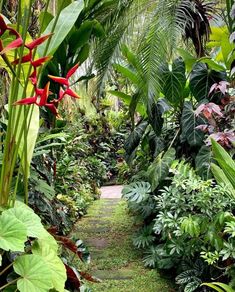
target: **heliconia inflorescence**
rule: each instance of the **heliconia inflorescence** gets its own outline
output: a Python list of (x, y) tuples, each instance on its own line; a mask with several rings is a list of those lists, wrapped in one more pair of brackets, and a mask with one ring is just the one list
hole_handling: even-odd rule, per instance
[(63, 99), (66, 94), (74, 98), (79, 98), (76, 92), (73, 91), (70, 87), (69, 78), (75, 73), (78, 68), (78, 64), (77, 64), (69, 70), (65, 78), (64, 77), (50, 76), (52, 75), (47, 76), (54, 81), (60, 84), (62, 88), (60, 90), (58, 99), (53, 99), (52, 101), (48, 101), (49, 96), (52, 94), (49, 89), (50, 85), (50, 81), (46, 84), (45, 88), (38, 88), (37, 84), (38, 82), (38, 75), (37, 69), (41, 66), (46, 62), (52, 58), (47, 56), (34, 60), (34, 50), (45, 41), (50, 38), (53, 34), (48, 34), (40, 37), (25, 45), (22, 38), (18, 32), (14, 29), (6, 24), (2, 15), (0, 15), (0, 37), (7, 31), (17, 38), (11, 42), (4, 48), (1, 38), (0, 41), (0, 55), (3, 55), (10, 50), (16, 49), (23, 46), (29, 50), (27, 54), (17, 59), (12, 62), (13, 65), (17, 65), (20, 63), (30, 63), (33, 69), (32, 73), (30, 74), (29, 79), (33, 85), (35, 94), (33, 97), (28, 97), (18, 101), (13, 104), (16, 105), (29, 105), (34, 104), (40, 107), (44, 106), (50, 110), (54, 115), (58, 116), (58, 112), (57, 107), (58, 103)]

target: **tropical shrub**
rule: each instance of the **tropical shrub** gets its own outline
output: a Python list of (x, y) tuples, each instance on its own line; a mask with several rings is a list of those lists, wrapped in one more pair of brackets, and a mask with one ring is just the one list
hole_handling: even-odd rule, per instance
[(131, 209), (136, 214), (145, 222), (144, 226), (138, 232), (133, 240), (135, 247), (144, 248), (144, 264), (149, 267), (163, 269), (176, 269), (177, 276), (175, 281), (186, 291), (196, 291), (203, 282), (220, 275), (220, 270), (218, 266), (224, 270), (223, 277), (226, 278), (225, 274), (232, 275), (234, 256), (233, 252), (234, 244), (232, 230), (235, 220), (233, 215), (234, 203), (231, 199), (232, 195), (230, 188), (214, 184), (212, 180), (203, 181), (187, 163), (183, 162), (177, 162), (170, 165), (170, 173), (165, 175), (169, 176), (165, 183), (168, 186), (159, 187), (152, 193), (146, 183), (142, 184), (140, 189), (137, 183), (130, 184), (129, 187), (125, 188), (123, 193), (128, 202)]

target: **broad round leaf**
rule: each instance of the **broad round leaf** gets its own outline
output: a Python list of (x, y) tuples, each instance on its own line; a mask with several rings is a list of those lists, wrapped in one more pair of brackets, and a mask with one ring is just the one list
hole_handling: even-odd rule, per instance
[(13, 217), (14, 217), (24, 225), (27, 230), (27, 235), (28, 237), (32, 237), (42, 239), (49, 244), (52, 249), (57, 252), (58, 246), (55, 239), (48, 233), (42, 224), (41, 221), (40, 217), (36, 214), (34, 212), (31, 208), (24, 204), (20, 202), (16, 202), (15, 207), (11, 208), (6, 211), (3, 212), (7, 214), (8, 214)]
[(13, 265), (14, 271), (22, 277), (17, 282), (17, 287), (20, 292), (47, 292), (53, 287), (51, 279), (51, 274), (49, 269), (42, 257), (37, 255), (24, 255), (18, 257), (15, 261)]
[(45, 234), (45, 230), (41, 222), (41, 221), (40, 217), (35, 214), (34, 211), (24, 204), (19, 202), (17, 202), (15, 206), (16, 207), (11, 208), (4, 212), (4, 213), (8, 214), (17, 219), (25, 225), (27, 229), (27, 236), (34, 237), (40, 237), (40, 236)]
[(38, 240), (33, 246), (32, 251), (34, 255), (36, 255), (41, 256), (44, 260), (50, 272), (52, 279), (52, 281), (53, 287), (57, 290), (55, 291), (64, 292), (64, 288), (66, 279), (67, 279), (65, 266), (64, 265), (60, 258), (58, 257), (56, 252), (52, 249), (51, 249), (50, 245), (46, 244), (44, 240)]
[(27, 233), (25, 225), (18, 220), (13, 216), (6, 211), (5, 210), (0, 217), (0, 248), (7, 251), (9, 250), (14, 251), (24, 251), (24, 243), (26, 242), (27, 238)]

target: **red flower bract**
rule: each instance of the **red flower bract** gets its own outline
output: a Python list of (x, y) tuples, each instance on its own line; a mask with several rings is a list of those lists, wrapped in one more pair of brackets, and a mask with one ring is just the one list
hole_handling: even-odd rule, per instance
[(69, 78), (75, 73), (78, 68), (79, 64), (77, 64), (71, 68), (66, 75), (66, 77), (60, 77), (49, 75), (48, 76), (49, 78), (58, 83), (66, 87), (64, 91), (61, 90), (60, 93), (59, 99), (56, 101), (58, 102), (63, 99), (63, 98), (66, 94), (74, 98), (80, 98), (78, 94), (70, 88)]
[(50, 103), (47, 101), (50, 93), (49, 89), (50, 85), (50, 82), (48, 82), (45, 87), (44, 89), (38, 89), (37, 87), (36, 94), (34, 97), (31, 97), (20, 100), (13, 104), (16, 105), (29, 105), (34, 104), (41, 107), (42, 106), (44, 106), (48, 108), (54, 115), (58, 115), (58, 112), (56, 107), (54, 103)]
[(22, 46), (23, 42), (22, 38), (21, 37), (17, 31), (11, 27), (6, 24), (2, 15), (0, 15), (0, 36), (1, 36), (8, 30), (10, 34), (14, 34), (12, 35), (16, 36), (16, 39), (7, 45), (0, 53), (1, 55), (6, 53), (8, 51), (12, 49), (18, 48), (18, 47)]

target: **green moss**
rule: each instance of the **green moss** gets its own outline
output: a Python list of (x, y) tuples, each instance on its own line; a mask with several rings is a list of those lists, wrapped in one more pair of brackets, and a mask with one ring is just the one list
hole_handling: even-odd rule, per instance
[[(91, 256), (92, 260), (90, 265), (82, 268), (101, 279), (102, 283), (88, 283), (93, 291), (112, 292), (133, 292), (137, 291), (152, 292), (167, 292), (171, 291), (171, 286), (168, 280), (161, 278), (157, 271), (144, 268), (141, 259), (141, 255), (140, 251), (135, 249), (132, 244), (132, 237), (136, 228), (134, 218), (128, 213), (125, 201), (116, 202), (111, 200), (99, 200), (92, 205), (88, 211), (88, 215), (80, 221), (76, 227), (73, 235), (82, 239), (90, 248)], [(81, 268), (80, 263), (78, 268)], [(103, 230), (105, 232), (99, 232)]]

